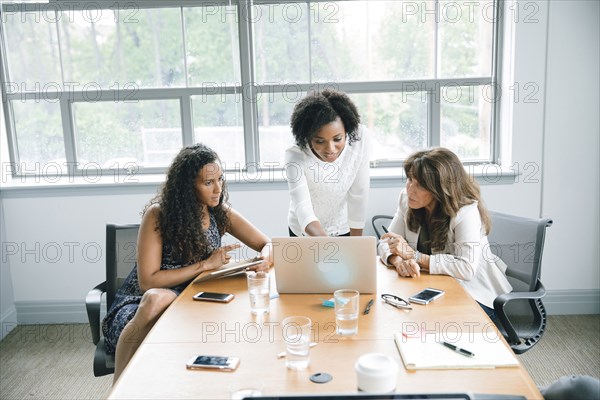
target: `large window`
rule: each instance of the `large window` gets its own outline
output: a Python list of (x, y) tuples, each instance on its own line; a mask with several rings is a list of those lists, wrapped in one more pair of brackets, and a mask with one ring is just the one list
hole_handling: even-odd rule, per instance
[(346, 92), (355, 101), (371, 135), (372, 167), (398, 165), (409, 153), (422, 148), (442, 145), (455, 151), (466, 164), (496, 162), (496, 93), (498, 66), (496, 52), (500, 29), (496, 1), (376, 1), (267, 1), (257, 0), (85, 1), (72, 2), (52, 1), (48, 3), (2, 3), (1, 32), (3, 100), (13, 174), (81, 174), (93, 167), (102, 170), (135, 168), (139, 172), (161, 172), (183, 145), (202, 141), (217, 150), (228, 169), (244, 169), (249, 165), (282, 166), (284, 150), (293, 143), (288, 121), (295, 103), (309, 91), (330, 87)]

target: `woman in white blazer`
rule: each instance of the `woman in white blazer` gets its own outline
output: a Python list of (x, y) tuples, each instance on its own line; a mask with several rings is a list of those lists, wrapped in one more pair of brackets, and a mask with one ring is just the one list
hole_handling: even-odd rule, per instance
[(432, 274), (444, 274), (456, 278), (486, 312), (490, 317), (494, 319), (493, 302), (498, 295), (509, 292), (513, 289), (505, 277), (506, 263), (491, 253), (487, 235), (491, 228), (490, 218), (481, 200), (479, 186), (466, 172), (458, 157), (452, 151), (442, 148), (435, 148), (410, 155), (404, 164), (407, 181), (406, 187), (400, 194), (398, 208), (387, 233), (383, 235), (378, 247), (380, 257), (389, 267), (394, 267), (401, 277), (418, 277), (422, 271)]

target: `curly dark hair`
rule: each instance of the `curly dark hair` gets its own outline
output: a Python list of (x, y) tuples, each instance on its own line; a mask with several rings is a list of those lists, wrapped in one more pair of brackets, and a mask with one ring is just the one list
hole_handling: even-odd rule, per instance
[(447, 242), (449, 227), (451, 218), (455, 217), (461, 207), (478, 201), (478, 208), (481, 220), (487, 235), (491, 229), (491, 220), (481, 198), (479, 186), (475, 180), (469, 176), (457, 155), (448, 149), (439, 147), (428, 150), (416, 152), (406, 159), (403, 166), (407, 177), (416, 180), (421, 186), (432, 194), (437, 203), (432, 213), (428, 216), (424, 208), (414, 210), (409, 208), (407, 215), (408, 226), (411, 231), (416, 232), (422, 223), (426, 221), (430, 231), (430, 245), (432, 249), (442, 251)]
[[(205, 254), (208, 247), (208, 242), (202, 227), (203, 218), (196, 193), (195, 182), (202, 168), (206, 165), (212, 163), (221, 163), (218, 155), (210, 148), (202, 144), (196, 144), (182, 149), (174, 159), (167, 173), (167, 178), (161, 187), (158, 194), (145, 206), (144, 213), (154, 204), (160, 205), (156, 230), (160, 233), (163, 243), (170, 245), (173, 259), (182, 261), (185, 265), (195, 262), (200, 255)], [(219, 232), (222, 236), (229, 227), (229, 213), (228, 194), (225, 182), (223, 182), (221, 197), (218, 205), (210, 210), (215, 217)]]
[(296, 144), (302, 149), (306, 148), (311, 140), (323, 126), (334, 121), (339, 117), (344, 125), (350, 145), (360, 139), (358, 136), (358, 128), (360, 121), (360, 117), (357, 108), (350, 98), (344, 93), (331, 89), (326, 89), (322, 91), (311, 92), (295, 105), (291, 118), (291, 124), (292, 131)]

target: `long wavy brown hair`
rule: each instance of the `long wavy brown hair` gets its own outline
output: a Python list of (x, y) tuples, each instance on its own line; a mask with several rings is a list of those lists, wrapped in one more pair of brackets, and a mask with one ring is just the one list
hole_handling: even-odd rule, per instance
[[(206, 254), (209, 244), (206, 236), (206, 232), (202, 227), (203, 222), (202, 207), (198, 200), (195, 186), (197, 177), (204, 166), (211, 163), (221, 163), (218, 155), (210, 148), (202, 144), (196, 144), (182, 149), (174, 159), (168, 170), (166, 180), (161, 187), (158, 194), (145, 206), (144, 214), (152, 204), (160, 204), (156, 230), (160, 233), (164, 247), (166, 243), (171, 249), (171, 256), (175, 259), (187, 264), (194, 262), (201, 256)], [(228, 194), (225, 182), (223, 182), (222, 192), (219, 203), (216, 207), (208, 209), (215, 217), (220, 236), (225, 233), (229, 225), (229, 213)]]
[(479, 213), (487, 236), (491, 229), (491, 221), (488, 213), (481, 199), (479, 186), (475, 180), (469, 176), (458, 157), (450, 150), (443, 148), (435, 148), (428, 150), (413, 153), (404, 163), (404, 169), (407, 177), (417, 181), (421, 186), (432, 194), (437, 204), (429, 216), (424, 208), (414, 210), (409, 208), (407, 215), (408, 226), (411, 231), (417, 232), (420, 225), (424, 223), (428, 226), (430, 234), (430, 245), (432, 250), (442, 251), (447, 243), (450, 220), (455, 217), (461, 207), (477, 201)]

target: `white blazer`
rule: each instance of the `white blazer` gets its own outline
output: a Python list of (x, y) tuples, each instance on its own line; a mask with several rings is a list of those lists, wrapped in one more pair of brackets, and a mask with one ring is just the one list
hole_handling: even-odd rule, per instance
[[(443, 251), (433, 253), (430, 257), (430, 274), (440, 274), (452, 276), (457, 279), (474, 299), (485, 306), (492, 308), (494, 299), (501, 294), (510, 292), (512, 288), (505, 275), (506, 265), (502, 260), (491, 252), (489, 243), (479, 214), (477, 202), (461, 207), (455, 217), (451, 219), (449, 228), (447, 244)], [(408, 206), (406, 190), (404, 188), (399, 197), (399, 205), (388, 231), (402, 235), (412, 248), (416, 250), (419, 231), (413, 232), (408, 228), (407, 217)], [(378, 245), (378, 251), (382, 260), (386, 262), (391, 253), (387, 241), (381, 240)]]

